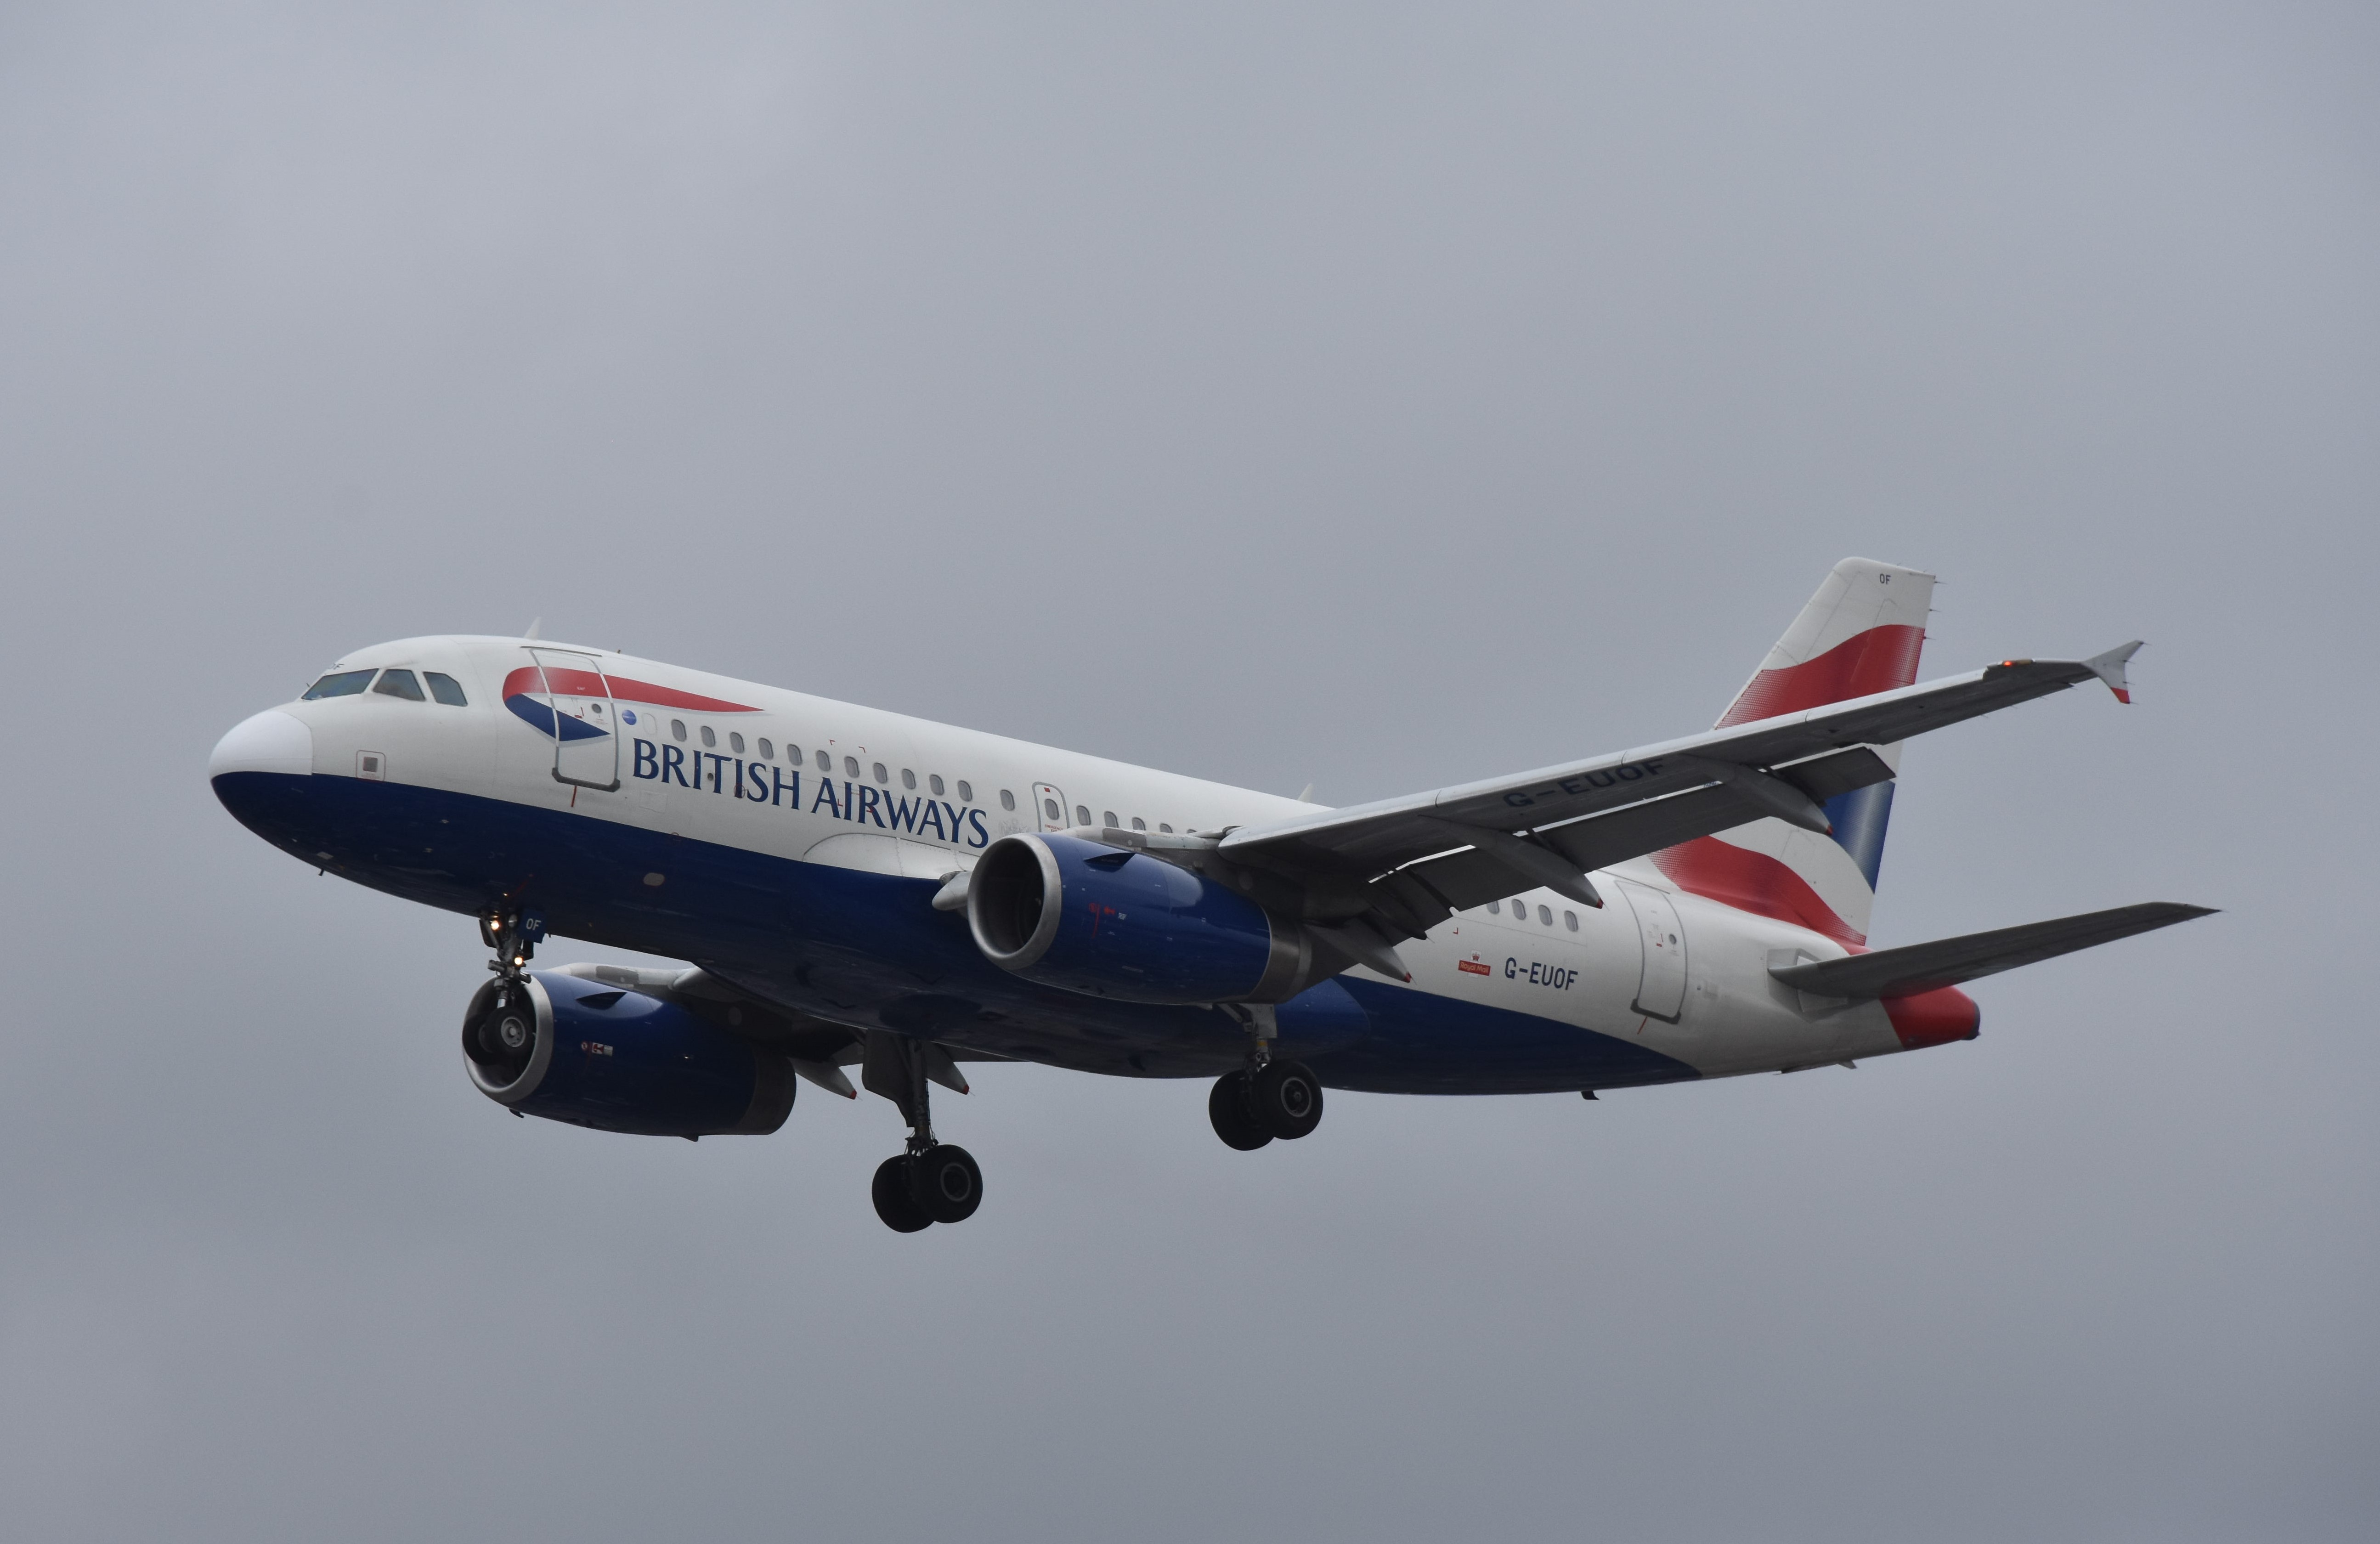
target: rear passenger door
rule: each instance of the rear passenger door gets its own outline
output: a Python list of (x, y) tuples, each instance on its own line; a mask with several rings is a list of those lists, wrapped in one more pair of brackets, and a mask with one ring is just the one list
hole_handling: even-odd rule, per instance
[(1636, 918), (1642, 948), (1640, 983), (1632, 1009), (1643, 1015), (1672, 1024), (1680, 1022), (1688, 977), (1684, 930), (1670, 895), (1633, 881), (1620, 881), (1618, 886)]
[(1062, 791), (1049, 784), (1035, 784), (1032, 790), (1038, 830), (1048, 832), (1067, 830), (1071, 823), (1067, 816), (1065, 798)]

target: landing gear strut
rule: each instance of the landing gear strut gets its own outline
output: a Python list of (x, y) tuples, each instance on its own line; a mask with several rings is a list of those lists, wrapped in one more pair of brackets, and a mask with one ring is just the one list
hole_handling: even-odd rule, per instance
[(543, 917), (517, 910), (498, 910), (483, 914), (479, 919), (483, 941), (498, 956), (487, 966), (497, 976), (498, 991), (494, 1004), (500, 1008), (510, 1006), (522, 998), (525, 968), (534, 954), (535, 945), (546, 938)]
[(875, 1171), (870, 1196), (880, 1221), (897, 1233), (915, 1233), (936, 1222), (955, 1223), (973, 1216), (981, 1200), (982, 1180), (977, 1161), (960, 1146), (938, 1143), (931, 1126), (928, 1065), (934, 1048), (909, 1036), (875, 1032), (868, 1036), (863, 1063), (863, 1082), (870, 1090), (893, 1100), (911, 1128), (904, 1153), (887, 1160)]
[(1209, 1116), (1219, 1137), (1237, 1150), (1254, 1150), (1277, 1138), (1293, 1141), (1310, 1134), (1318, 1125), (1323, 1107), (1322, 1087), (1310, 1069), (1296, 1062), (1273, 1060), (1269, 1051), (1270, 1015), (1268, 1009), (1248, 1015), (1251, 1041), (1248, 1066), (1219, 1078), (1209, 1095)]

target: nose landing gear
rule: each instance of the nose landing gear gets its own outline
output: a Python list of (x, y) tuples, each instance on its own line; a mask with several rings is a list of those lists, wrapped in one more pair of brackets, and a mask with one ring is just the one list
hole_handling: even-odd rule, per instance
[(479, 919), (483, 941), (498, 956), (487, 966), (498, 978), (497, 1007), (504, 1008), (520, 999), (525, 968), (534, 954), (535, 945), (546, 938), (542, 916), (517, 910), (499, 910), (483, 914)]

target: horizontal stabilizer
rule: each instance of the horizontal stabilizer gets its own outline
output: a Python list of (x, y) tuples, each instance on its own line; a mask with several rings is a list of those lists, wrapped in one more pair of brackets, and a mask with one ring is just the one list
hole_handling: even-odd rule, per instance
[(1857, 999), (1904, 997), (1942, 988), (2211, 914), (2214, 909), (2178, 903), (2146, 903), (1831, 960), (1772, 967), (1770, 974), (1784, 984), (1815, 996)]

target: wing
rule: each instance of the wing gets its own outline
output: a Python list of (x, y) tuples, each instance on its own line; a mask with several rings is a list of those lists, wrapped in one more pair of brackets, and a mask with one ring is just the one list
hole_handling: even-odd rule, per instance
[(1772, 815), (1819, 833), (1830, 829), (1820, 805), (1836, 795), (1893, 776), (1874, 748), (2098, 679), (2127, 700), (2123, 665), (2141, 645), (2135, 641), (2084, 662), (2005, 661), (1968, 674), (1574, 763), (1230, 832), (1218, 844), (1222, 858), (1281, 876), (1308, 893), (1308, 916), (1366, 917), (1416, 938), (1452, 912), (1543, 884), (1592, 906), (1601, 903), (1585, 871)]

